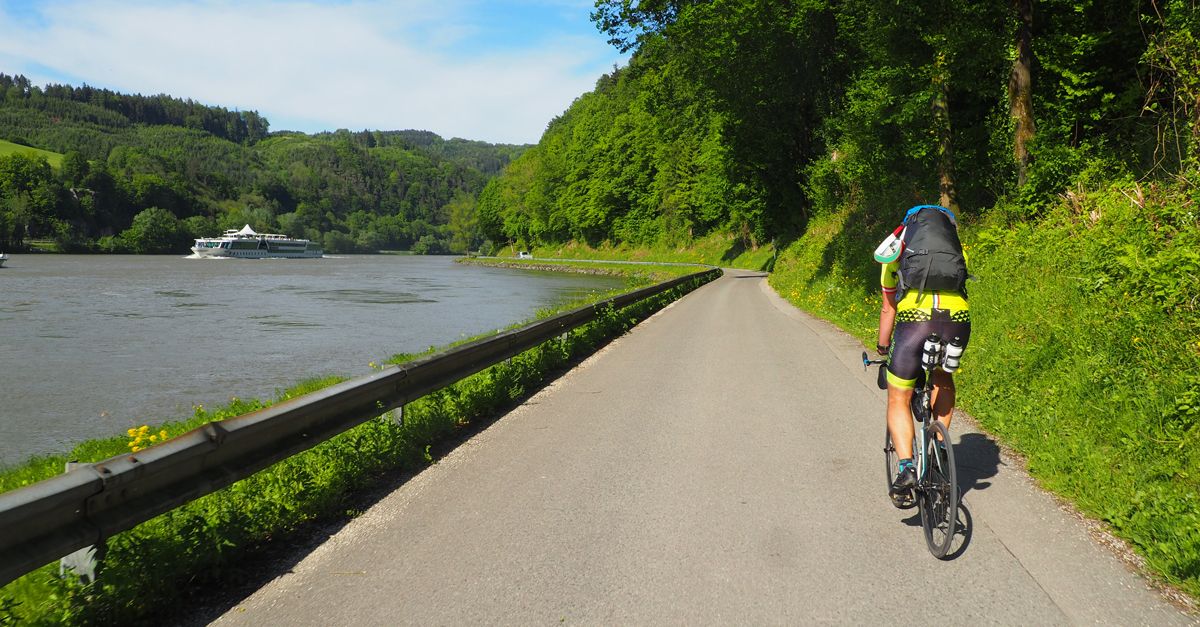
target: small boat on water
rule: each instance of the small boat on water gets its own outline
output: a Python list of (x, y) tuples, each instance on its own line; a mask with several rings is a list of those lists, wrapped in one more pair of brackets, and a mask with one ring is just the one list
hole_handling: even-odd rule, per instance
[(7, 255), (3, 253), (0, 253), (0, 267), (3, 267), (4, 264), (8, 259)]
[(294, 239), (285, 235), (256, 232), (247, 224), (241, 230), (229, 229), (220, 237), (196, 239), (192, 251), (197, 257), (266, 258), (319, 258), (324, 255), (320, 245), (305, 239)]

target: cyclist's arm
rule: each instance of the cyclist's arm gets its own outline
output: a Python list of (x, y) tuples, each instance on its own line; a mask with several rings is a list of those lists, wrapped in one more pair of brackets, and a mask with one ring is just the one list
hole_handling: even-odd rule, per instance
[(896, 316), (896, 294), (898, 282), (898, 261), (882, 264), (880, 282), (882, 293), (882, 304), (880, 314), (877, 346), (890, 346), (892, 333)]

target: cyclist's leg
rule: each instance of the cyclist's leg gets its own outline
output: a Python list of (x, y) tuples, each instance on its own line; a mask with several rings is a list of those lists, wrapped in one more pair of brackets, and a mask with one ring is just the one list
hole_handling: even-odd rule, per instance
[(887, 369), (888, 395), (887, 422), (899, 460), (913, 458), (912, 442), (914, 433), (913, 420), (910, 404), (917, 378), (921, 370), (920, 359), (922, 344), (929, 333), (923, 329), (926, 323), (917, 321), (906, 321), (902, 319), (896, 324), (892, 341), (892, 348)]
[[(956, 398), (956, 392), (953, 375), (938, 369), (932, 373), (931, 405), (934, 416), (949, 429)], [(957, 321), (941, 319), (930, 322), (936, 333), (946, 340), (955, 337), (959, 338), (964, 349), (970, 341), (971, 326), (969, 321)]]
[(939, 369), (932, 373), (931, 405), (933, 410), (934, 416), (948, 428), (951, 422), (953, 408), (955, 405), (956, 391), (952, 374), (943, 371)]
[(890, 383), (888, 387), (887, 416), (887, 423), (898, 459), (913, 459), (912, 445), (914, 434), (913, 420), (910, 408), (910, 402), (913, 392), (912, 388), (903, 388)]

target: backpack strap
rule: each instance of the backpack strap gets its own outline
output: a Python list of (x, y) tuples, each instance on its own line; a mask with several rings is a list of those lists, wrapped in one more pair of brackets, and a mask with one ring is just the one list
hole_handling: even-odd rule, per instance
[(924, 289), (927, 282), (933, 259), (933, 255), (926, 251), (927, 264), (921, 283), (918, 289), (917, 303), (922, 300), (924, 293)]

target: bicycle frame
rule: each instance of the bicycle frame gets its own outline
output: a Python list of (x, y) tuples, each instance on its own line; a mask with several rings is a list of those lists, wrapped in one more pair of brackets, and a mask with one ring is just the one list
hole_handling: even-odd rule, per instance
[[(893, 506), (903, 509), (918, 505), (927, 544), (932, 554), (939, 559), (945, 558), (952, 544), (957, 524), (958, 496), (955, 462), (948, 429), (934, 415), (932, 404), (932, 372), (940, 367), (945, 354), (945, 347), (936, 336), (931, 335), (926, 342), (939, 341), (941, 353), (927, 352), (922, 360), (922, 370), (912, 394), (909, 406), (914, 423), (913, 443), (913, 459), (918, 479), (909, 500), (892, 495)], [(894, 461), (895, 447), (889, 432), (884, 450), (888, 466), (889, 487), (894, 477), (891, 465)], [(862, 355), (864, 368), (873, 364), (884, 365), (887, 359), (870, 360), (864, 351)], [(940, 445), (930, 440), (942, 440)]]
[(924, 370), (923, 380), (914, 390), (910, 406), (914, 421), (920, 424), (914, 430), (914, 460), (916, 467), (918, 479), (917, 489), (922, 490), (928, 487), (927, 474), (929, 462), (926, 454), (929, 432), (929, 426), (934, 419), (931, 405), (932, 397), (932, 384), (929, 370)]

